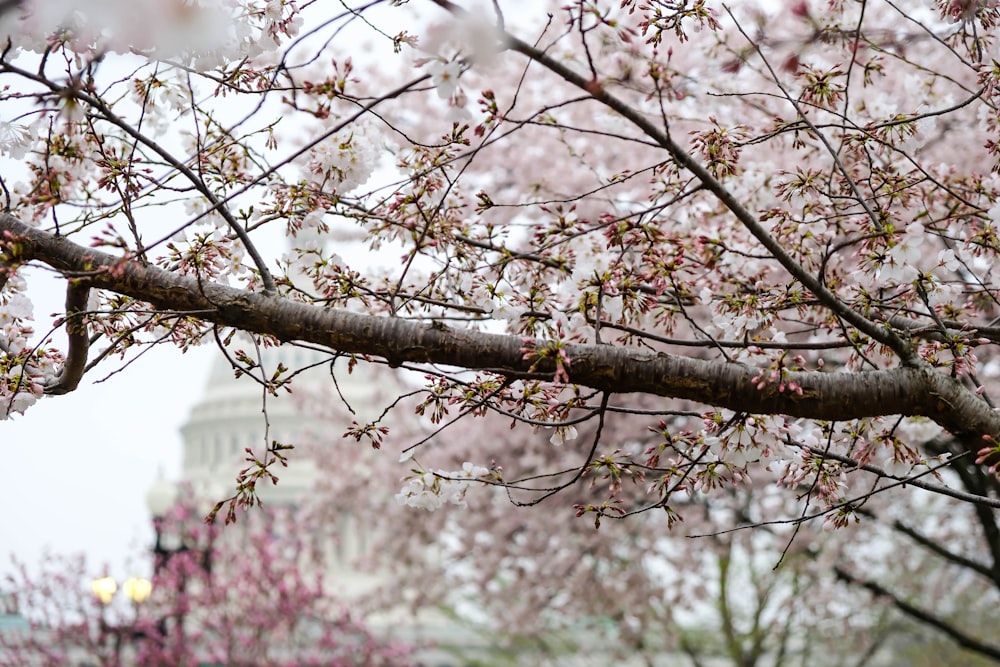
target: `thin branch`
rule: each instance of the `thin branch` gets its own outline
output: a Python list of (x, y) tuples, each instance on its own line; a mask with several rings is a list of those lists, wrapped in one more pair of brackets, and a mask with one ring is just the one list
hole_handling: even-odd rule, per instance
[[(913, 480), (917, 477), (933, 474), (937, 469), (947, 466), (948, 461), (935, 467), (919, 473), (913, 478), (892, 481), (884, 486), (878, 486), (877, 481), (871, 490), (830, 505), (824, 509), (810, 514), (792, 518), (758, 521), (707, 533), (691, 534), (687, 536), (690, 540), (706, 537), (712, 537), (769, 526), (784, 525), (794, 525), (819, 518), (843, 510), (853, 512), (859, 512), (859, 505), (876, 495), (893, 489), (913, 484)], [(985, 498), (976, 507), (977, 511), (988, 506), (1000, 507), (1000, 500)]]
[[(985, 495), (962, 491), (940, 484), (925, 482), (915, 477), (905, 476), (901, 477), (887, 474), (882, 468), (869, 464), (860, 465), (857, 461), (849, 457), (827, 451), (819, 452), (811, 449), (811, 453), (815, 458), (833, 460), (878, 476), (899, 481), (926, 491), (950, 497), (960, 501), (991, 508), (1000, 509), (1000, 499), (995, 498)], [(952, 457), (948, 461), (949, 465), (955, 463), (958, 458), (969, 454), (968, 450)], [(786, 439), (787, 444), (803, 449), (808, 449), (805, 445)]]
[(513, 499), (508, 488), (508, 498), (512, 505), (519, 507), (528, 507), (537, 505), (559, 492), (573, 485), (582, 478), (589, 468), (604, 432), (606, 410), (610, 394), (606, 392), (602, 395), (601, 405), (598, 411), (598, 424), (593, 437), (592, 445), (585, 461), (576, 471), (572, 478), (568, 481), (546, 490), (541, 496), (529, 501), (517, 501)]
[(907, 536), (921, 546), (953, 564), (977, 573), (985, 577), (995, 584), (999, 583), (994, 572), (988, 567), (974, 560), (953, 552), (949, 550), (937, 540), (925, 536), (901, 521), (897, 520), (891, 524), (893, 529)]
[(740, 33), (757, 53), (770, 75), (772, 80), (799, 117), (799, 121), (806, 125), (825, 147), (838, 171), (842, 174), (846, 182), (855, 195), (855, 199), (865, 211), (875, 228), (882, 232), (883, 226), (879, 218), (868, 203), (855, 181), (839, 158), (838, 151), (833, 148), (826, 137), (812, 122), (797, 102), (788, 91), (761, 50), (760, 45), (747, 34), (728, 6), (724, 4), (723, 7)]
[[(865, 317), (844, 303), (819, 280), (803, 268), (740, 201), (704, 166), (696, 160), (668, 134), (631, 106), (610, 93), (597, 83), (579, 74), (543, 51), (507, 33), (503, 33), (504, 41), (510, 49), (523, 55), (544, 67), (568, 83), (591, 94), (595, 100), (621, 115), (668, 152), (677, 165), (693, 174), (750, 232), (788, 272), (835, 314), (871, 338), (886, 345), (907, 362), (913, 362), (917, 359), (911, 345), (889, 329)], [(448, 0), (431, 0), (454, 15), (465, 16), (468, 12)]]
[(104, 119), (118, 127), (138, 142), (148, 147), (179, 172), (208, 200), (212, 210), (216, 210), (224, 219), (230, 228), (243, 244), (258, 270), (265, 293), (276, 294), (277, 290), (266, 263), (247, 233), (224, 204), (224, 200), (220, 199), (191, 168), (179, 160), (153, 139), (140, 132), (112, 111), (110, 107), (100, 98), (86, 93), (73, 87), (63, 87), (40, 76), (7, 63), (3, 63), (4, 69), (46, 86), (58, 94), (70, 94), (99, 112)]

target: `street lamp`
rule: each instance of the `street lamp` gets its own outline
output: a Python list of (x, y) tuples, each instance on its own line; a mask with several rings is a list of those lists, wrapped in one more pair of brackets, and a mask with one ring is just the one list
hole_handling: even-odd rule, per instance
[(92, 590), (95, 596), (104, 607), (110, 604), (117, 589), (117, 583), (114, 578), (108, 576), (94, 579), (92, 583)]
[[(132, 577), (125, 580), (122, 585), (121, 590), (132, 603), (138, 605), (144, 602), (150, 597), (152, 590), (152, 582), (144, 578)], [(107, 607), (112, 601), (118, 589), (118, 585), (115, 579), (109, 576), (105, 576), (93, 580), (91, 586), (93, 593), (103, 607)]]
[(111, 604), (119, 587), (115, 579), (109, 575), (92, 580), (91, 589), (95, 597), (101, 606), (99, 625), (102, 644), (105, 637), (113, 637), (113, 649), (114, 665), (121, 666), (121, 656), (123, 639), (136, 640), (145, 637), (146, 633), (135, 626), (138, 618), (138, 607), (150, 597), (152, 590), (152, 582), (147, 579), (134, 577), (124, 580), (121, 589), (124, 594), (132, 603), (136, 611), (132, 622), (128, 624), (109, 624), (105, 616), (107, 607)]
[[(189, 554), (197, 570), (206, 576), (210, 575), (214, 533), (211, 526), (203, 526), (199, 517), (194, 517), (194, 525), (188, 513), (194, 513), (195, 509), (179, 502), (180, 493), (177, 485), (164, 479), (161, 474), (147, 494), (147, 505), (151, 515), (155, 532), (153, 573), (155, 580), (177, 594), (176, 600), (183, 600), (187, 587), (191, 561), (184, 560), (179, 563), (180, 567), (166, 569), (171, 561), (182, 554)], [(172, 620), (170, 627), (171, 643), (179, 656), (185, 650), (185, 602), (179, 602), (174, 612), (160, 619), (156, 626), (165, 647), (167, 647), (168, 621)]]
[(168, 513), (176, 506), (179, 493), (177, 485), (166, 480), (161, 474), (151, 488), (147, 495), (147, 506), (151, 513), (155, 535), (155, 541), (153, 549), (154, 557), (154, 576), (159, 574), (166, 562), (173, 554), (183, 550), (183, 544), (179, 547), (169, 543), (171, 535), (176, 535), (176, 533), (167, 534), (166, 518)]
[(124, 593), (134, 604), (139, 605), (146, 601), (150, 596), (152, 592), (152, 583), (149, 579), (132, 577), (123, 581), (122, 589)]

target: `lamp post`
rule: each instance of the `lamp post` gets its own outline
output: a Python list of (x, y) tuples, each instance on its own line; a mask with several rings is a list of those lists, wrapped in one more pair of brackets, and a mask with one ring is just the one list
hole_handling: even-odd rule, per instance
[(155, 540), (153, 550), (154, 558), (153, 571), (155, 576), (159, 575), (162, 569), (171, 556), (183, 549), (183, 543), (178, 547), (171, 542), (171, 537), (176, 535), (176, 531), (167, 532), (171, 527), (167, 525), (167, 515), (176, 506), (179, 493), (177, 485), (166, 480), (161, 474), (151, 488), (147, 495), (147, 505), (152, 518), (155, 535)]
[(121, 591), (131, 602), (135, 611), (132, 621), (126, 624), (113, 624), (108, 622), (106, 616), (106, 610), (113, 601), (119, 587), (115, 579), (109, 575), (92, 580), (91, 590), (101, 607), (99, 626), (102, 644), (105, 637), (111, 637), (113, 641), (113, 666), (118, 667), (122, 664), (121, 656), (124, 639), (135, 640), (146, 636), (145, 632), (137, 628), (136, 622), (138, 618), (138, 607), (150, 597), (152, 590), (152, 582), (147, 579), (133, 577), (125, 580), (121, 587)]
[[(160, 619), (157, 624), (163, 647), (167, 648), (169, 633), (176, 657), (185, 652), (184, 623), (187, 610), (186, 592), (188, 585), (188, 578), (191, 573), (210, 575), (213, 543), (213, 532), (211, 528), (202, 524), (200, 517), (192, 517), (196, 510), (179, 502), (180, 493), (177, 485), (166, 480), (161, 475), (147, 493), (147, 505), (151, 515), (155, 533), (153, 573), (154, 579), (164, 586), (174, 595), (174, 611)], [(183, 554), (190, 555), (169, 568), (171, 562)], [(168, 622), (172, 617), (173, 623), (168, 627)]]

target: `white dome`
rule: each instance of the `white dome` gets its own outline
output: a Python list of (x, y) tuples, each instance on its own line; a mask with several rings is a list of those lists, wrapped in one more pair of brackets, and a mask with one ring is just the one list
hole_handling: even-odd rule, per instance
[[(289, 369), (284, 377), (291, 379), (290, 392), (279, 387), (277, 397), (267, 393), (261, 383), (250, 377), (236, 377), (231, 362), (221, 353), (214, 360), (203, 398), (192, 410), (188, 420), (181, 429), (184, 445), (182, 481), (199, 488), (210, 482), (232, 490), (237, 472), (245, 466), (246, 449), (251, 448), (260, 455), (267, 443), (276, 440), (284, 444), (339, 442), (349, 423), (375, 416), (385, 400), (382, 383), (374, 380), (373, 369), (364, 363), (356, 366), (353, 373), (347, 373), (347, 359), (334, 360), (333, 354), (291, 345), (261, 349), (258, 369), (254, 369), (255, 377), (271, 377), (280, 364)], [(288, 467), (279, 470), (280, 483), (276, 486), (267, 485), (258, 489), (265, 501), (293, 503), (313, 486), (316, 476), (315, 467), (311, 461), (293, 452)], [(234, 359), (234, 349), (254, 350), (252, 345), (234, 345), (228, 355)], [(322, 415), (309, 407), (322, 404)], [(343, 404), (344, 399), (352, 407), (354, 415)], [(331, 377), (331, 365), (336, 381)]]

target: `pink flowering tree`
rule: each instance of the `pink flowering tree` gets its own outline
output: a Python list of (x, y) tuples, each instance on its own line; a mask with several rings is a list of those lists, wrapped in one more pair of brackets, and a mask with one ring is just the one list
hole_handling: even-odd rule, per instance
[[(555, 660), (582, 653), (604, 661), (691, 657), (691, 664), (773, 665), (866, 664), (872, 659), (919, 664), (979, 664), (997, 657), (984, 619), (999, 593), (984, 567), (995, 545), (988, 526), (970, 504), (913, 490), (912, 503), (896, 503), (891, 493), (859, 499), (859, 520), (840, 528), (818, 521), (822, 506), (803, 514), (795, 496), (777, 482), (784, 468), (759, 471), (751, 482), (681, 499), (671, 513), (645, 512), (623, 521), (603, 520), (600, 527), (575, 517), (580, 507), (606, 500), (611, 486), (624, 504), (644, 495), (648, 483), (637, 470), (615, 472), (613, 461), (656, 448), (660, 433), (639, 427), (633, 415), (652, 409), (649, 400), (623, 402), (605, 421), (603, 443), (581, 483), (564, 492), (574, 503), (536, 505), (546, 493), (526, 488), (528, 481), (541, 478), (555, 485), (575, 473), (576, 448), (558, 439), (554, 428), (539, 428), (494, 415), (439, 432), (432, 423), (419, 435), (398, 424), (382, 450), (402, 449), (433, 434), (429, 447), (401, 454), (410, 473), (396, 497), (373, 495), (372, 488), (390, 488), (399, 475), (394, 456), (367, 457), (362, 450), (320, 460), (326, 472), (319, 493), (329, 501), (318, 511), (316, 529), (337, 539), (337, 516), (347, 508), (364, 508), (371, 531), (368, 555), (358, 562), (388, 576), (383, 589), (364, 601), (371, 607), (399, 605), (401, 590), (417, 588), (406, 599), (416, 608), (443, 606), (491, 642), (494, 656), (546, 656)], [(468, 459), (484, 454), (513, 481), (486, 493), (470, 487)], [(597, 425), (579, 425), (576, 439), (593, 443)], [(865, 496), (869, 489), (845, 475), (845, 492)]]
[(273, 511), (242, 523), (240, 529), (221, 534), (217, 528), (203, 524), (200, 514), (178, 506), (161, 522), (160, 530), (176, 535), (181, 542), (168, 553), (157, 554), (149, 590), (130, 601), (126, 584), (102, 601), (91, 591), (91, 582), (105, 574), (88, 566), (83, 557), (51, 557), (36, 565), (19, 564), (14, 574), (8, 575), (0, 588), (12, 598), (28, 626), (0, 633), (0, 665), (54, 665), (79, 664), (128, 665), (247, 664), (276, 667), (297, 665), (350, 666), (409, 665), (410, 646), (374, 637), (348, 609), (349, 602), (325, 589), (321, 550), (295, 529), (295, 512)]
[[(711, 3), (617, 0), (538, 3), (419, 0), (337, 5), (286, 1), (74, 3), (4, 2), (0, 147), (10, 165), (0, 182), (6, 212), (0, 216), (0, 414), (21, 414), (43, 396), (63, 394), (146, 345), (218, 344), (247, 331), (254, 343), (231, 359), (237, 371), (274, 392), (295, 387), (295, 368), (261, 368), (253, 346), (288, 343), (409, 370), (416, 401), (389, 402), (389, 413), (415, 409), (441, 433), (413, 439), (399, 501), (423, 509), (486, 500), (491, 485), (515, 503), (572, 509), (581, 524), (652, 521), (664, 532), (699, 511), (716, 526), (819, 523), (863, 544), (858, 521), (997, 589), (1000, 423), (991, 398), (997, 388), (998, 117), (1000, 71), (993, 59), (1000, 10), (985, 0), (904, 7), (890, 2)], [(997, 656), (973, 631), (885, 587), (895, 580), (846, 559), (833, 572), (966, 645)], [(489, 413), (552, 436), (495, 454), (485, 441), (459, 461), (439, 442)], [(66, 310), (36, 334), (31, 314), (34, 266), (43, 266), (65, 280)], [(274, 474), (286, 452), (274, 445), (242, 475), (226, 512), (254, 502), (257, 482)], [(391, 433), (389, 417), (349, 425), (347, 435), (378, 448)], [(267, 252), (275, 237), (294, 237), (297, 249), (275, 258)], [(644, 436), (618, 443), (611, 417)], [(793, 531), (777, 553), (791, 555), (801, 534)]]

